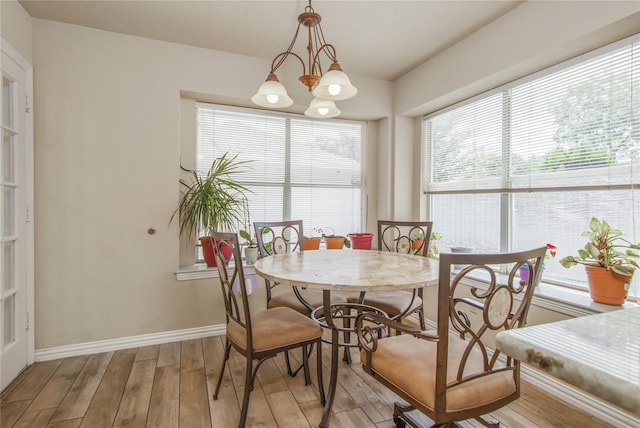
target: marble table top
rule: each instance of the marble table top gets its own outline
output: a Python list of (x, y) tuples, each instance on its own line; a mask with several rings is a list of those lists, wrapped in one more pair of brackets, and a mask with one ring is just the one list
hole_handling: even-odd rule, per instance
[(511, 330), (498, 333), (496, 340), (496, 347), (506, 354), (584, 390), (611, 403), (640, 416), (640, 307), (636, 307), (540, 325)]
[(371, 250), (316, 250), (275, 255), (258, 260), (255, 265), (256, 272), (264, 278), (285, 284), (325, 290), (344, 290), (353, 292), (368, 291), (387, 291), (418, 288), (437, 284), (438, 276), (438, 262), (421, 256)]

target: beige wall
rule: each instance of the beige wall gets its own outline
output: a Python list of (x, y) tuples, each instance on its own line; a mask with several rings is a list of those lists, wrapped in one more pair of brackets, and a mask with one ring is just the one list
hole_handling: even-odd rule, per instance
[[(177, 201), (181, 144), (191, 143), (181, 140), (181, 91), (208, 100), (248, 106), (248, 100), (270, 69), (268, 61), (29, 18), (18, 3), (2, 1), (2, 35), (35, 65), (35, 119), (36, 349), (223, 323), (217, 284), (211, 280), (176, 282), (174, 272), (180, 263), (177, 224), (167, 225)], [(543, 13), (527, 2), (487, 28), (475, 34), (394, 83), (352, 75), (359, 97), (340, 103), (345, 117), (370, 120), (365, 144), (370, 167), (378, 170), (368, 178), (369, 205), (376, 208), (368, 217), (369, 228), (378, 217), (411, 216), (417, 209), (420, 137), (414, 116), (515, 76), (529, 66), (539, 66), (550, 58), (582, 52), (584, 45), (605, 44), (637, 25), (637, 2), (624, 2), (605, 8), (567, 2)], [(293, 72), (285, 70), (279, 75), (297, 102), (291, 110), (302, 111), (308, 95)], [(150, 226), (158, 230), (154, 236), (146, 233)]]
[(1, 37), (13, 47), (23, 57), (28, 61), (32, 63), (32, 19), (20, 4), (15, 0), (0, 0), (0, 29)]
[[(33, 46), (35, 74), (36, 300), (36, 349), (114, 338), (225, 323), (217, 282), (212, 280), (176, 281), (174, 274), (179, 265), (179, 244), (177, 224), (167, 225), (178, 200), (178, 184), (181, 144), (195, 144), (194, 140), (181, 141), (181, 91), (206, 95), (210, 99), (244, 105), (264, 78), (270, 66), (267, 61), (90, 29), (56, 22), (33, 19)], [(391, 100), (391, 83), (352, 76), (364, 96), (340, 105), (346, 116), (369, 118), (387, 116)], [(292, 97), (307, 103), (309, 96), (300, 83), (289, 83), (303, 88), (299, 95), (292, 89)], [(372, 143), (374, 152), (377, 135), (373, 126)], [(149, 227), (157, 229), (154, 235), (146, 234)], [(187, 146), (181, 153), (194, 153)]]

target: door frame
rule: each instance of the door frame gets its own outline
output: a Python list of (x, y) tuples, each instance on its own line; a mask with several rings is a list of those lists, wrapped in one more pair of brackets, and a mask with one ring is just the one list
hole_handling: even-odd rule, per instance
[(25, 164), (21, 166), (25, 172), (25, 180), (24, 185), (26, 210), (25, 229), (25, 276), (26, 318), (27, 362), (27, 366), (33, 364), (35, 357), (35, 296), (34, 279), (35, 275), (34, 254), (34, 127), (33, 116), (34, 107), (33, 98), (33, 65), (18, 52), (12, 45), (3, 38), (1, 40), (0, 50), (14, 61), (25, 72), (25, 90), (27, 110), (20, 113), (24, 114), (25, 126), (24, 144), (25, 150)]

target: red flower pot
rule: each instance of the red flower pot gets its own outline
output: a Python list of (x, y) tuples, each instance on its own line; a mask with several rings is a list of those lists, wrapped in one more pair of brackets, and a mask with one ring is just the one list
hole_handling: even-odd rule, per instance
[(369, 250), (371, 249), (371, 246), (373, 235), (372, 233), (362, 233), (360, 234), (349, 234), (348, 237), (350, 238), (352, 245), (352, 249)]
[[(217, 267), (216, 259), (214, 253), (212, 244), (213, 240), (211, 237), (206, 236), (199, 238), (203, 252), (203, 256), (208, 267)], [(223, 257), (227, 263), (230, 261), (232, 254), (231, 248), (227, 245), (222, 247), (222, 251)]]

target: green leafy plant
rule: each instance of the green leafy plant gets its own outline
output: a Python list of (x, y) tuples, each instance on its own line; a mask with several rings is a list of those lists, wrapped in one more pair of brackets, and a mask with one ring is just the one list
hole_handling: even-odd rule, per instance
[(250, 192), (247, 188), (234, 180), (234, 176), (244, 171), (243, 166), (251, 161), (237, 161), (237, 155), (231, 157), (226, 153), (215, 159), (206, 175), (202, 176), (196, 171), (187, 169), (181, 166), (182, 170), (190, 174), (190, 179), (180, 179), (180, 183), (184, 189), (178, 206), (172, 215), (170, 221), (177, 215), (179, 216), (181, 234), (186, 233), (193, 237), (200, 228), (208, 234), (215, 230), (232, 230), (243, 221), (244, 210), (245, 192)]
[(622, 275), (629, 276), (634, 274), (624, 267), (632, 267), (639, 268), (638, 259), (640, 259), (640, 253), (633, 250), (640, 250), (640, 244), (634, 244), (623, 237), (623, 233), (616, 229), (611, 228), (607, 221), (603, 220), (601, 221), (594, 217), (590, 220), (590, 230), (581, 234), (589, 238), (584, 248), (578, 250), (578, 256), (569, 256), (565, 257), (559, 261), (563, 267), (568, 268), (580, 264), (603, 267)]
[(439, 259), (439, 254), (440, 252), (437, 243), (441, 238), (442, 240), (442, 233), (436, 232), (432, 232), (430, 238), (430, 239), (427, 256), (432, 259), (436, 259), (435, 260)]
[(251, 234), (251, 233), (245, 230), (239, 230), (239, 236), (245, 240), (245, 245), (248, 247), (252, 248), (257, 247), (257, 242)]

